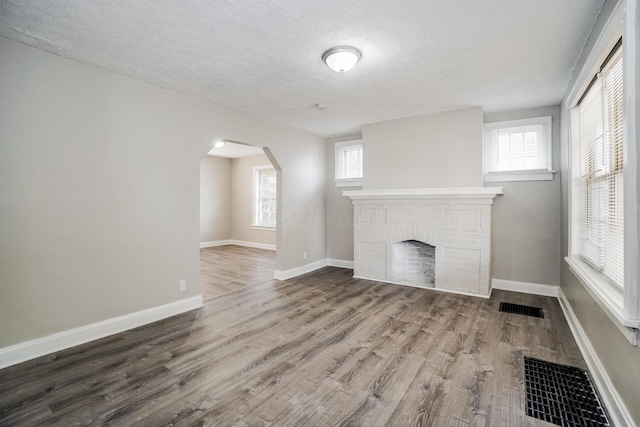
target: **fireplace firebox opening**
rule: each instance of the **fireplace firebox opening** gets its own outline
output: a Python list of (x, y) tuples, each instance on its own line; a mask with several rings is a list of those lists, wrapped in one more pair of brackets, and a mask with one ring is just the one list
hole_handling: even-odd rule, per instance
[(410, 285), (433, 288), (435, 287), (435, 246), (430, 245), (417, 240), (407, 240), (393, 244), (393, 259), (394, 281)]

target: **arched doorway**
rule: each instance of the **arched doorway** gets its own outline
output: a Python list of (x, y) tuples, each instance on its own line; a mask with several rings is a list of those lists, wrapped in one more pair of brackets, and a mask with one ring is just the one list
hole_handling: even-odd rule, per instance
[(200, 288), (204, 301), (240, 289), (273, 280), (277, 245), (277, 208), (280, 195), (278, 190), (281, 171), (277, 162), (268, 148), (261, 148), (234, 141), (225, 141), (216, 146), (201, 159), (200, 170)]

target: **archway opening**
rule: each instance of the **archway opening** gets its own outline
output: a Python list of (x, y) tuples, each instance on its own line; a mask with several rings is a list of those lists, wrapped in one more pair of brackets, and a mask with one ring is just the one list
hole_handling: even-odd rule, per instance
[(281, 184), (281, 173), (279, 165), (268, 148), (262, 148), (234, 141), (226, 141), (213, 148), (202, 159), (200, 165), (200, 290), (205, 301), (230, 292), (272, 280), (275, 272), (278, 233), (278, 223), (277, 219)]

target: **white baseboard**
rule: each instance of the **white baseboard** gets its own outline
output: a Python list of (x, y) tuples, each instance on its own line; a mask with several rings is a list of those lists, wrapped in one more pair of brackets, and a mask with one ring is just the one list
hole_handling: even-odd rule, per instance
[(550, 285), (522, 282), (492, 278), (491, 282), (492, 286), (492, 289), (496, 289), (545, 296), (557, 297), (558, 295), (559, 287)]
[(231, 240), (220, 240), (218, 241), (201, 242), (200, 244), (200, 248), (214, 247), (219, 246), (229, 245), (231, 244)]
[(274, 273), (274, 278), (278, 280), (286, 280), (300, 275), (305, 274), (324, 267), (329, 266), (342, 268), (353, 269), (353, 261), (333, 259), (325, 259), (317, 261), (305, 265), (288, 270), (282, 271), (276, 270)]
[(276, 245), (253, 242), (235, 240), (231, 239), (229, 244), (247, 247), (262, 249), (271, 250), (275, 251), (276, 249)]
[(327, 259), (327, 266), (342, 268), (349, 269), (354, 269), (354, 261), (335, 259)]
[(560, 288), (558, 294), (558, 299), (562, 310), (589, 370), (608, 413), (614, 426), (636, 426), (626, 406), (615, 388), (604, 367), (574, 312), (569, 302)]
[(326, 258), (321, 260), (317, 261), (298, 267), (288, 270), (281, 271), (277, 270), (274, 273), (274, 278), (278, 280), (285, 280), (304, 274), (308, 273), (313, 271), (327, 266), (327, 262)]
[(158, 306), (125, 315), (46, 336), (0, 349), (0, 369), (33, 359), (95, 340), (154, 322), (188, 311), (202, 307), (203, 303), (201, 295)]
[(229, 239), (231, 240), (224, 240), (204, 242), (200, 242), (200, 248), (215, 247), (220, 246), (231, 245), (235, 245), (254, 248), (272, 250), (276, 251), (276, 245), (260, 243), (256, 242), (252, 242), (237, 240)]

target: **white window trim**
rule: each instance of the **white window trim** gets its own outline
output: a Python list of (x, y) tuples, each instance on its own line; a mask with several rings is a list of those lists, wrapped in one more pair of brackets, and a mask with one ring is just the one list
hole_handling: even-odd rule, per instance
[(492, 172), (485, 173), (484, 178), (484, 182), (495, 182), (518, 181), (542, 181), (553, 180), (556, 170), (527, 170), (525, 171)]
[[(633, 345), (637, 345), (637, 338), (640, 321), (638, 317), (638, 273), (637, 264), (638, 260), (637, 185), (637, 153), (635, 145), (636, 137), (635, 80), (627, 76), (635, 76), (635, 53), (637, 49), (635, 37), (635, 23), (627, 21), (625, 27), (625, 17), (624, 2), (620, 1), (598, 38), (567, 98), (566, 108), (567, 132), (571, 129), (569, 110), (574, 107), (604, 60), (619, 39), (623, 36), (623, 55), (625, 79), (625, 97), (624, 101), (625, 117), (624, 140), (624, 154), (626, 161), (624, 172), (625, 191), (624, 195), (625, 213), (625, 285), (623, 291), (610, 283), (598, 272), (574, 254), (575, 238), (572, 233), (574, 219), (573, 214), (572, 164), (569, 160), (568, 198), (569, 216), (569, 255), (565, 259), (571, 271), (617, 328)], [(568, 159), (572, 159), (572, 144), (567, 133)]]
[(257, 184), (256, 180), (258, 171), (261, 170), (272, 169), (276, 170), (273, 165), (260, 165), (253, 167), (252, 178), (252, 217), (251, 228), (255, 230), (270, 231), (276, 231), (277, 226), (275, 225), (272, 226), (263, 224), (256, 224), (257, 211)]
[(344, 179), (334, 179), (333, 181), (335, 185), (335, 187), (362, 187), (363, 183), (363, 179), (361, 178), (356, 179), (352, 178), (346, 178)]
[(339, 159), (337, 154), (340, 149), (347, 146), (358, 145), (363, 145), (361, 139), (355, 139), (346, 141), (338, 142), (334, 144), (334, 178), (333, 182), (335, 185), (335, 187), (362, 187), (363, 183), (363, 178), (335, 178), (339, 165), (338, 166)]
[[(535, 181), (553, 180), (556, 171), (551, 169), (552, 161), (552, 153), (553, 145), (552, 140), (553, 136), (552, 127), (552, 116), (539, 117), (496, 122), (486, 123), (484, 127), (483, 142), (483, 174), (485, 182)], [(548, 134), (547, 143), (548, 161), (549, 169), (544, 169), (513, 171), (496, 171), (488, 172), (487, 157), (487, 145), (489, 142), (486, 137), (487, 131), (496, 129), (513, 127), (535, 125), (541, 123), (547, 124)]]
[(271, 231), (275, 232), (277, 227), (275, 226), (256, 225), (252, 224), (252, 226), (251, 226), (253, 230), (264, 231)]
[(638, 345), (637, 332), (640, 327), (640, 321), (624, 317), (624, 295), (623, 291), (607, 282), (602, 275), (597, 272), (580, 258), (576, 256), (569, 256), (564, 258), (571, 271), (617, 328), (627, 339), (633, 345)]

